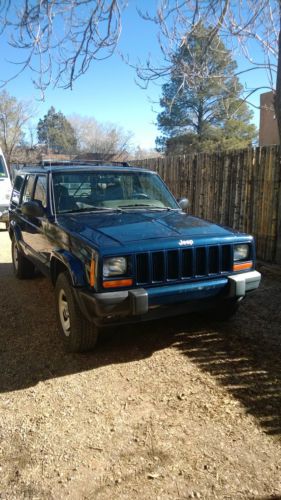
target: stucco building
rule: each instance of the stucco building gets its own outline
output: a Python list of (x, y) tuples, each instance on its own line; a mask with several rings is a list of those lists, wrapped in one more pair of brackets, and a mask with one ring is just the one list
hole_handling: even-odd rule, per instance
[(259, 145), (262, 146), (272, 145), (279, 144), (279, 140), (278, 127), (274, 109), (273, 98), (273, 92), (272, 91), (260, 94), (260, 117), (259, 140)]

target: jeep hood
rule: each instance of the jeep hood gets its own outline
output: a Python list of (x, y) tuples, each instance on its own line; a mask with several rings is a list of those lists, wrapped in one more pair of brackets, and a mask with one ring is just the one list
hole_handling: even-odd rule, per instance
[(78, 235), (91, 242), (102, 245), (119, 246), (125, 246), (133, 242), (143, 243), (148, 240), (171, 239), (183, 240), (200, 238), (217, 237), (230, 237), (237, 233), (228, 229), (189, 215), (179, 211), (172, 212), (164, 211), (149, 211), (137, 210), (139, 211), (117, 212), (80, 213), (60, 215), (60, 223), (69, 231)]

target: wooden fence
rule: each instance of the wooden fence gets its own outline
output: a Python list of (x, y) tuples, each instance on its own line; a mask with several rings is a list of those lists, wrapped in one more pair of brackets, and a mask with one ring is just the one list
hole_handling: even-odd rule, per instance
[(281, 264), (281, 179), (280, 148), (276, 146), (265, 147), (210, 154), (200, 154), (135, 161), (131, 163), (157, 171), (177, 198), (187, 196), (190, 202), (189, 213), (254, 235), (256, 239), (258, 259)]

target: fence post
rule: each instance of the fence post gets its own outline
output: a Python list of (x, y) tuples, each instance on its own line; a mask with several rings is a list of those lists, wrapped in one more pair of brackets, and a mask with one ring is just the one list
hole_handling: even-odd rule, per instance
[(275, 261), (277, 264), (281, 264), (281, 149), (279, 150), (278, 159), (278, 168), (279, 172), (278, 181), (278, 190), (279, 188), (278, 197), (278, 204), (277, 221), (277, 225), (276, 244), (276, 248)]

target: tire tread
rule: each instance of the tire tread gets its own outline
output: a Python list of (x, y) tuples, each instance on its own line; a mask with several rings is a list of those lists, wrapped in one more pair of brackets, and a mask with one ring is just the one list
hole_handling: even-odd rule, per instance
[(12, 241), (12, 256), (14, 271), (15, 276), (19, 279), (30, 279), (34, 277), (34, 272), (35, 268), (33, 263), (27, 259), (19, 249), (18, 250), (18, 264), (17, 268), (15, 267), (14, 260), (14, 253), (13, 249), (15, 244), (17, 244), (15, 238), (13, 238)]
[[(97, 341), (98, 335), (98, 330), (95, 324), (89, 321), (83, 315), (75, 298), (69, 276), (68, 272), (64, 272), (59, 274), (56, 282), (57, 316), (60, 332), (64, 342), (65, 348), (68, 352), (86, 352), (94, 348)], [(61, 325), (58, 307), (58, 299), (59, 291), (63, 287), (65, 294), (66, 294), (71, 317), (71, 327), (70, 336), (66, 338)]]

